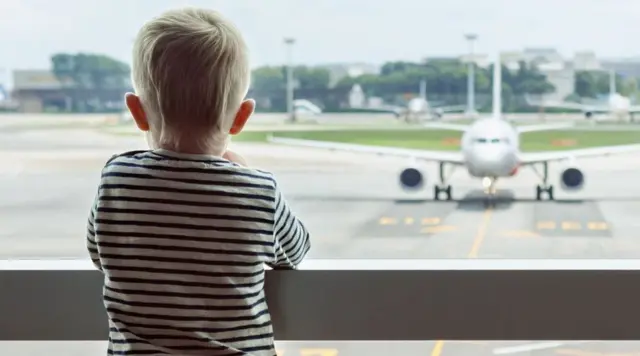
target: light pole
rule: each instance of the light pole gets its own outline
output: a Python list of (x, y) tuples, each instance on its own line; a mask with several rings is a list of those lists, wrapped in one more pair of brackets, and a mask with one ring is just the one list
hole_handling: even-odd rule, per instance
[(476, 115), (474, 95), (475, 93), (474, 83), (475, 79), (474, 68), (475, 67), (474, 60), (474, 42), (477, 38), (477, 35), (471, 33), (469, 34), (465, 34), (465, 37), (469, 44), (468, 74), (467, 95), (467, 116), (472, 117)]
[(286, 87), (287, 107), (288, 119), (292, 122), (296, 122), (296, 117), (293, 105), (294, 98), (293, 75), (293, 46), (295, 43), (295, 38), (285, 38), (284, 41), (287, 47), (287, 60)]

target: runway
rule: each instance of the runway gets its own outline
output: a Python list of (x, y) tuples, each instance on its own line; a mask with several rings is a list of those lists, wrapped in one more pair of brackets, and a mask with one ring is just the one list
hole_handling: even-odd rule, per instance
[[(350, 153), (346, 154), (263, 144), (239, 144), (234, 148), (244, 154), (252, 165), (275, 173), (286, 196), (312, 233), (313, 247), (309, 257), (326, 259), (445, 258), (497, 259), (502, 258), (554, 259), (591, 258), (640, 258), (640, 239), (637, 234), (640, 223), (636, 214), (640, 207), (640, 162), (635, 154), (580, 161), (579, 167), (585, 172), (586, 186), (583, 191), (571, 194), (562, 192), (557, 183), (562, 166), (550, 165), (551, 180), (556, 186), (556, 202), (538, 202), (534, 200), (537, 178), (530, 170), (524, 170), (511, 180), (499, 181), (496, 205), (486, 206), (481, 198), (480, 182), (470, 178), (463, 170), (456, 171), (451, 180), (454, 201), (436, 202), (432, 200), (431, 184), (437, 175), (435, 164), (420, 166), (426, 174), (429, 187), (415, 195), (404, 192), (398, 187), (398, 173), (408, 162), (397, 159)], [(66, 130), (44, 130), (26, 129), (0, 133), (0, 258), (86, 258), (85, 224), (90, 205), (95, 195), (102, 166), (112, 154), (127, 150), (145, 148), (142, 138), (108, 136), (88, 129)], [(425, 355), (438, 356), (519, 354), (571, 356), (640, 355), (640, 343), (613, 342), (581, 343), (543, 342), (445, 342), (409, 343), (280, 343), (281, 356), (379, 355)], [(105, 353), (104, 343), (34, 343), (24, 344), (0, 343), (0, 354), (25, 355), (37, 354), (46, 349), (50, 355), (97, 355)]]
[[(404, 193), (397, 184), (397, 174), (407, 163), (396, 159), (355, 154), (345, 154), (262, 144), (246, 144), (237, 147), (255, 166), (273, 171), (296, 212), (302, 217), (313, 234), (315, 242), (311, 258), (572, 258), (640, 258), (640, 242), (634, 236), (639, 224), (634, 213), (640, 206), (640, 164), (631, 155), (585, 160), (579, 165), (585, 172), (587, 185), (583, 191), (571, 194), (558, 192), (556, 201), (537, 202), (533, 200), (536, 176), (525, 170), (513, 179), (499, 182), (498, 199), (493, 207), (484, 206), (478, 182), (461, 170), (454, 173), (452, 180), (454, 201), (433, 202), (430, 188), (415, 194)], [(3, 148), (0, 154), (0, 193), (3, 198), (0, 204), (0, 258), (30, 257), (45, 258), (81, 258), (86, 256), (85, 246), (77, 241), (82, 236), (87, 212), (96, 192), (100, 169), (115, 151), (145, 147), (141, 139), (107, 139), (93, 132), (79, 132), (55, 133), (54, 139), (42, 133), (30, 132), (4, 139), (2, 145), (9, 145), (12, 140), (33, 144), (28, 150)], [(425, 164), (424, 169), (428, 179), (436, 176), (434, 165)], [(551, 165), (551, 181), (557, 181), (561, 167)], [(37, 149), (36, 145), (52, 144), (48, 141), (58, 141), (62, 145)]]

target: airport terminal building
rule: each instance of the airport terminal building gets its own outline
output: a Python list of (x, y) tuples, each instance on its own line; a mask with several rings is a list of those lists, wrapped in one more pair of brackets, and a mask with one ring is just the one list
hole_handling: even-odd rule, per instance
[(13, 99), (18, 102), (18, 111), (25, 113), (60, 112), (70, 112), (74, 111), (89, 112), (120, 112), (123, 108), (123, 97), (126, 90), (122, 88), (77, 88), (72, 81), (63, 82), (56, 77), (51, 70), (14, 70), (13, 75)]

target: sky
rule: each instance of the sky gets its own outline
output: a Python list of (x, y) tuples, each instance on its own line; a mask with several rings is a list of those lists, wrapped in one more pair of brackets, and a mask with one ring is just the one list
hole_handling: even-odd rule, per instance
[(218, 10), (235, 23), (243, 33), (251, 51), (252, 66), (285, 63), (286, 53), (283, 37), (295, 37), (294, 62), (307, 64), (350, 62), (382, 63), (389, 60), (419, 60), (425, 57), (461, 55), (469, 51), (464, 33), (477, 33), (476, 52), (489, 53), (535, 47), (555, 47), (564, 55), (570, 56), (576, 51), (593, 50), (601, 57), (630, 57), (640, 55), (640, 1), (635, 0), (294, 0), (0, 0), (0, 83), (10, 80), (11, 70), (18, 69), (49, 68), (51, 54), (58, 52), (97, 52), (130, 62), (132, 42), (138, 29), (144, 22), (168, 9), (190, 5)]

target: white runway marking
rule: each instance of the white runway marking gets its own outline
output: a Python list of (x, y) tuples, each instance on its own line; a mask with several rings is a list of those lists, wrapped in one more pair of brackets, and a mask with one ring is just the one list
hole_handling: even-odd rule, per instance
[(516, 346), (497, 348), (492, 350), (494, 355), (500, 355), (513, 354), (533, 351), (554, 348), (560, 347), (566, 345), (573, 345), (586, 343), (590, 341), (588, 341), (562, 342), (564, 341), (551, 341), (547, 342), (541, 342), (525, 344)]

